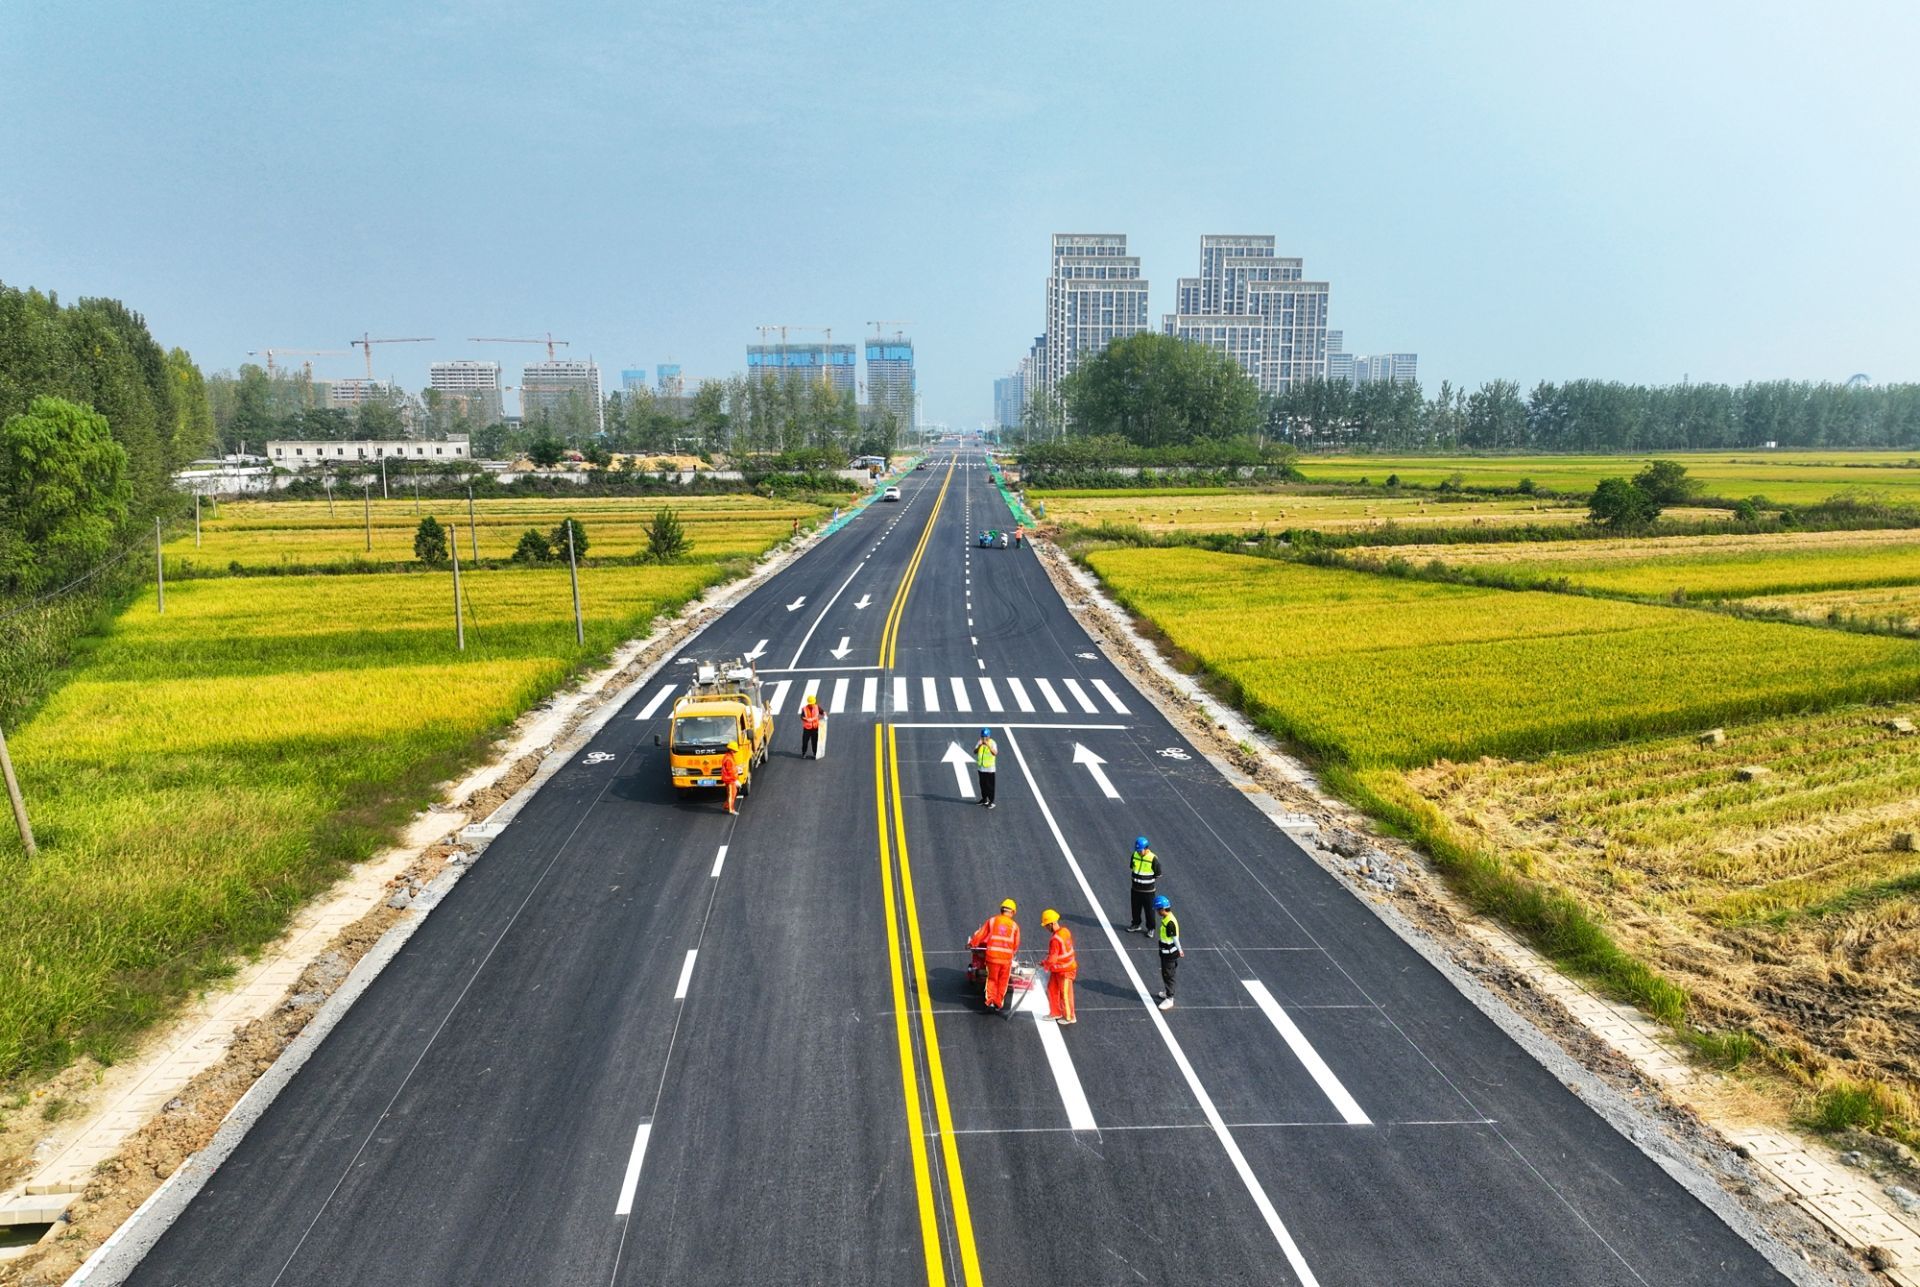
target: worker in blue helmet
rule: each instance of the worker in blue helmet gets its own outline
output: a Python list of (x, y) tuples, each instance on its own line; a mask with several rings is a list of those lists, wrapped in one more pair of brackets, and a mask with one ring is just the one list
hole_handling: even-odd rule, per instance
[(1160, 871), (1160, 861), (1149, 845), (1148, 836), (1137, 836), (1129, 861), (1131, 881), (1131, 922), (1127, 930), (1148, 935), (1154, 934), (1151, 915)]
[(1165, 895), (1155, 896), (1154, 907), (1158, 918), (1157, 935), (1163, 989), (1156, 994), (1161, 1011), (1173, 1009), (1175, 980), (1179, 960), (1184, 956), (1179, 923), (1173, 912), (1170, 900)]
[(980, 796), (983, 806), (989, 809), (995, 807), (997, 768), (997, 745), (991, 736), (990, 728), (981, 727), (979, 740), (974, 749), (974, 758), (978, 774)]

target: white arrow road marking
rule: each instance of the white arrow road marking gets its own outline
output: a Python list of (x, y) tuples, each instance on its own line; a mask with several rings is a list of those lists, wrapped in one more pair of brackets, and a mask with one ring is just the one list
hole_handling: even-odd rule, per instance
[(940, 709), (938, 691), (936, 680), (931, 677), (923, 677), (922, 682), (923, 704), (927, 712), (938, 713)]
[(627, 1216), (631, 1214), (636, 1189), (651, 1130), (651, 1122), (644, 1122), (639, 1125), (614, 1212), (615, 1216)]
[(871, 600), (870, 595), (864, 595), (853, 606), (857, 609), (862, 610), (870, 604)]
[(836, 648), (829, 650), (831, 655), (837, 660), (842, 660), (851, 650), (848, 636), (843, 636)]
[(769, 640), (763, 638), (759, 640), (754, 649), (744, 654), (744, 659), (748, 661), (756, 660), (765, 653)]
[(955, 773), (957, 788), (961, 797), (970, 800), (976, 798), (970, 771), (974, 761), (956, 742), (950, 742), (949, 748), (941, 761), (952, 765)]
[(674, 995), (674, 999), (683, 1000), (687, 995), (697, 956), (697, 949), (692, 949), (687, 953)]
[(1129, 714), (1130, 712), (1113, 690), (1103, 679), (1092, 679), (1092, 685), (1105, 699), (1112, 707), (1117, 714)]
[(1294, 1054), (1349, 1125), (1370, 1125), (1371, 1121), (1263, 983), (1258, 980), (1242, 980), (1243, 985), (1282, 1036)]
[(642, 721), (651, 718), (659, 708), (673, 693), (677, 686), (673, 684), (668, 684), (659, 690), (638, 713), (635, 718)]
[(793, 603), (786, 605), (786, 609), (790, 612), (795, 611), (804, 605), (807, 597), (803, 595), (797, 598)]
[(863, 680), (861, 703), (861, 712), (866, 713), (876, 713), (878, 704), (878, 677), (868, 677)]
[(1105, 761), (1082, 744), (1075, 742), (1072, 763), (1084, 765), (1107, 798), (1117, 800), (1121, 797), (1108, 778), (1103, 767)]
[(843, 713), (850, 685), (850, 678), (842, 676), (836, 679), (833, 690), (829, 710), (830, 714)]
[(1046, 1021), (1047, 1005), (1043, 970), (1036, 974), (1034, 987), (1027, 992), (1021, 1004), (1023, 1009), (1034, 1016), (1045, 1054), (1067, 1113), (1070, 1128), (1075, 1131), (1098, 1131), (1088, 1098), (1073, 1063), (1063, 1035), (1056, 1023)]
[(776, 715), (781, 713), (787, 696), (793, 681), (789, 680), (782, 680), (775, 685), (768, 703), (769, 712)]

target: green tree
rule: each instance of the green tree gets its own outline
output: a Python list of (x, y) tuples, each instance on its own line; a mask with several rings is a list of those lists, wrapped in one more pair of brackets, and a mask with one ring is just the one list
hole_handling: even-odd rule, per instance
[(1596, 488), (1589, 502), (1589, 521), (1617, 530), (1633, 530), (1651, 523), (1661, 512), (1661, 505), (1628, 479), (1617, 477), (1603, 480)]
[(1677, 462), (1669, 460), (1654, 460), (1633, 477), (1633, 484), (1658, 505), (1667, 506), (1682, 504), (1699, 493), (1702, 487), (1701, 481), (1688, 477), (1686, 468)]
[(26, 412), (9, 417), (0, 429), (0, 504), (4, 504), (6, 525), (0, 531), (0, 573), (13, 591), (37, 589), (58, 576), (78, 571), (106, 554), (116, 530), (126, 521), (133, 492), (128, 473), (128, 453), (112, 436), (106, 419), (90, 409), (58, 397), (37, 397)]
[(527, 446), (526, 455), (537, 467), (550, 468), (559, 463), (565, 452), (564, 444), (543, 426), (539, 435)]
[(167, 352), (166, 359), (167, 374), (174, 391), (174, 422), (169, 455), (176, 465), (195, 459), (214, 447), (216, 440), (216, 432), (205, 380), (187, 352), (177, 347)]
[(647, 561), (661, 563), (675, 562), (684, 555), (690, 547), (690, 541), (679, 519), (671, 507), (663, 507), (653, 518), (648, 531), (648, 546), (644, 554)]
[(556, 559), (568, 551), (568, 537), (570, 529), (572, 534), (572, 553), (576, 559), (584, 559), (589, 547), (585, 527), (572, 517), (566, 517), (553, 530), (549, 538)]
[(437, 566), (448, 561), (449, 554), (447, 530), (431, 514), (422, 519), (416, 531), (414, 550), (417, 559), (432, 566)]
[(523, 563), (553, 561), (554, 551), (548, 537), (535, 528), (529, 528), (522, 535), (512, 556), (513, 561)]
[(1115, 434), (1138, 446), (1161, 447), (1254, 434), (1260, 423), (1258, 387), (1231, 357), (1206, 346), (1162, 335), (1142, 333), (1116, 340), (1084, 363), (1063, 382), (1062, 389), (1069, 421), (1075, 434)]

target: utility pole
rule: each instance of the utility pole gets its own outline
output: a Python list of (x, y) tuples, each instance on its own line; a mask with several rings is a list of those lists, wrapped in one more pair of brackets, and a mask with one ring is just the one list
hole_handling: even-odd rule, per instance
[(333, 480), (330, 475), (323, 478), (323, 483), (329, 508), (329, 518), (333, 517), (335, 513), (333, 493)]
[(414, 514), (418, 515), (420, 511), (419, 498), (419, 485), (417, 477), (413, 480), (414, 502)]
[(369, 554), (372, 550), (370, 516), (370, 481), (363, 484), (363, 498), (366, 544), (366, 549)]
[(200, 494), (196, 491), (194, 497), (195, 536), (197, 549), (201, 546), (201, 501)]
[(0, 768), (10, 800), (15, 820), (28, 858), (37, 857), (37, 847), (5, 739), (4, 731), (0, 729)]
[(453, 574), (454, 608), (456, 623), (457, 650), (464, 651), (465, 646), (464, 635), (464, 621), (462, 611), (461, 578), (457, 544), (457, 533), (448, 543), (452, 558)]
[(584, 646), (584, 634), (577, 574), (574, 535), (575, 523), (568, 517), (567, 524), (569, 566), (573, 605), (576, 627), (576, 641), (579, 646)]
[(383, 500), (390, 500), (390, 494), (388, 486), (387, 473), (384, 454), (382, 454), (379, 461), (381, 470), (381, 475), (383, 490)]
[(163, 615), (165, 610), (164, 575), (164, 557), (162, 551), (162, 539), (161, 520), (155, 517), (157, 585), (157, 612)]
[(470, 481), (468, 487), (470, 540), (473, 560), (476, 564), (479, 560), (477, 545), (477, 529), (475, 525), (473, 485)]

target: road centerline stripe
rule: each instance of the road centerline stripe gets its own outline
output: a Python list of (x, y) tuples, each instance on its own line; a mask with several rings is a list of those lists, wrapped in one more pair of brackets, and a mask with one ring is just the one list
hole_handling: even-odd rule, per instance
[(650, 1136), (652, 1124), (648, 1121), (639, 1124), (616, 1203), (614, 1214), (618, 1216), (627, 1216), (631, 1214), (634, 1198), (641, 1169)]
[(1242, 983), (1269, 1020), (1280, 1033), (1294, 1055), (1313, 1078), (1321, 1090), (1349, 1125), (1372, 1125), (1371, 1121), (1290, 1017), (1278, 1003), (1264, 983), (1257, 979), (1243, 979)]
[(687, 953), (674, 994), (674, 1000), (682, 1000), (686, 998), (698, 953), (698, 949), (690, 949)]
[(710, 874), (711, 878), (719, 878), (728, 852), (729, 845), (722, 844), (718, 848), (716, 858)]

